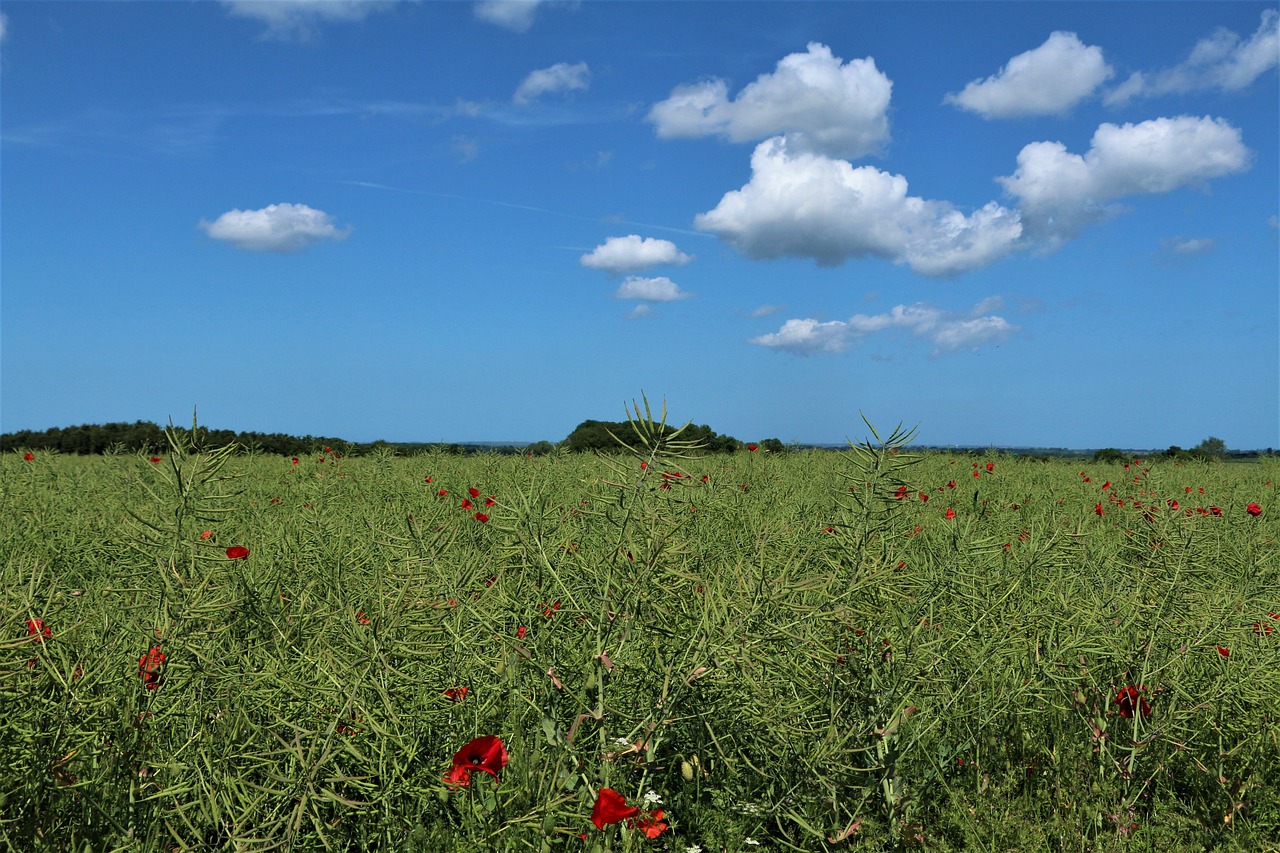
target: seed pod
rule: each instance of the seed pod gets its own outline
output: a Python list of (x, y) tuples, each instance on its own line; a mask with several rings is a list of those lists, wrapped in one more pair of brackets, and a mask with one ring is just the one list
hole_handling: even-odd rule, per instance
[(681, 774), (686, 782), (692, 782), (694, 778), (694, 770), (692, 765), (688, 762), (682, 759), (680, 765)]

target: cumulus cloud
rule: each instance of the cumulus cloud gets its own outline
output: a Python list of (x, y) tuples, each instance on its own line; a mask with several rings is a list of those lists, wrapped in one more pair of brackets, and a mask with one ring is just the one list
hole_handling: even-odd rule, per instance
[(1018, 154), (1015, 174), (997, 179), (1017, 201), (1028, 238), (1057, 242), (1075, 235), (1084, 227), (1112, 213), (1112, 201), (1125, 196), (1162, 193), (1249, 169), (1252, 154), (1243, 144), (1240, 131), (1222, 119), (1182, 117), (1162, 118), (1120, 126), (1104, 122), (1094, 134), (1089, 151), (1082, 155), (1070, 153), (1062, 143), (1044, 141), (1027, 144)]
[(530, 30), (542, 0), (482, 0), (474, 5), (473, 11), (476, 18), (514, 32), (522, 33)]
[(693, 258), (677, 249), (675, 244), (668, 240), (653, 238), (642, 238), (638, 235), (632, 234), (624, 237), (611, 237), (591, 252), (582, 256), (579, 260), (583, 266), (603, 270), (612, 274), (624, 274), (662, 265), (684, 265)]
[(966, 314), (956, 314), (922, 303), (895, 306), (889, 312), (873, 315), (858, 314), (845, 321), (820, 322), (812, 318), (787, 320), (778, 331), (750, 339), (749, 343), (799, 355), (830, 354), (843, 352), (869, 335), (895, 330), (902, 330), (933, 343), (932, 355), (938, 355), (964, 350), (975, 350), (985, 345), (1006, 339), (1018, 329), (1001, 317), (987, 312), (1000, 309), (1002, 303), (997, 296), (982, 301)]
[(614, 294), (616, 298), (638, 300), (645, 302), (669, 302), (688, 298), (692, 295), (681, 290), (679, 286), (668, 277), (648, 277), (628, 276)]
[(233, 16), (257, 19), (266, 25), (263, 37), (284, 40), (305, 40), (318, 34), (318, 24), (330, 22), (352, 22), (362, 20), (372, 13), (390, 8), (394, 3), (378, 0), (224, 0), (224, 5)]
[(521, 82), (514, 94), (514, 102), (522, 104), (529, 103), (544, 94), (575, 90), (587, 90), (591, 73), (586, 63), (582, 62), (571, 65), (561, 61), (547, 68), (533, 71)]
[(334, 224), (330, 215), (303, 204), (282, 203), (269, 205), (259, 210), (230, 210), (211, 222), (201, 220), (199, 225), (211, 238), (224, 241), (243, 249), (254, 251), (291, 252), (323, 240), (340, 240), (349, 235), (350, 229), (339, 230)]
[(1104, 60), (1101, 47), (1083, 45), (1075, 33), (1059, 31), (1051, 34), (1043, 45), (1013, 57), (996, 75), (970, 82), (960, 93), (947, 94), (944, 101), (988, 118), (1004, 118), (1065, 113), (1092, 93), (1115, 72)]
[(810, 43), (806, 53), (792, 53), (778, 62), (774, 73), (761, 75), (730, 100), (727, 82), (714, 79), (676, 87), (667, 99), (654, 105), (647, 116), (660, 138), (691, 138), (717, 135), (734, 142), (753, 141), (784, 133), (793, 150), (852, 158), (879, 151), (890, 136), (887, 113), (893, 83), (877, 69), (873, 58), (851, 60), (845, 64), (823, 44)]
[(988, 265), (1011, 251), (1023, 231), (1018, 213), (991, 202), (967, 215), (948, 202), (909, 196), (906, 178), (866, 166), (854, 168), (849, 162), (811, 153), (793, 151), (786, 138), (778, 137), (760, 143), (752, 154), (752, 179), (740, 189), (726, 193), (714, 209), (695, 217), (695, 227), (717, 235), (751, 258), (808, 257), (823, 266), (837, 266), (849, 259), (871, 256), (906, 264), (923, 275), (945, 277)]
[(1250, 85), (1263, 74), (1280, 64), (1280, 11), (1268, 9), (1262, 12), (1260, 26), (1247, 41), (1222, 27), (1195, 45), (1189, 57), (1177, 66), (1151, 73), (1136, 72), (1108, 93), (1104, 100), (1108, 105), (1124, 104), (1136, 97), (1148, 97), (1213, 89), (1224, 91), (1237, 91)]

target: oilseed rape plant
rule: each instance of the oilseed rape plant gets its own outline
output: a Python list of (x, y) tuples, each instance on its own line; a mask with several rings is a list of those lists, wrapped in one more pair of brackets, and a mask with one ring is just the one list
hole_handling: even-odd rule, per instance
[(0, 766), (0, 850), (223, 851), (326, 850), (441, 851), (1268, 850), (1280, 833), (1280, 575), (1275, 459), (1239, 463), (1138, 459), (1092, 462), (912, 450), (911, 431), (875, 432), (841, 452), (757, 448), (709, 456), (644, 402), (626, 409), (632, 435), (617, 454), (341, 456), (322, 448), (303, 460), (197, 446), (179, 429), (159, 456), (11, 453), (0, 457)]

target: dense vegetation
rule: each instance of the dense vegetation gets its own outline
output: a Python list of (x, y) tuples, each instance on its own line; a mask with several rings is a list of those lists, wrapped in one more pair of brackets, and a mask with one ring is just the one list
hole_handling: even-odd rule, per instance
[(30, 452), (0, 456), (0, 764), (0, 850), (756, 851), (929, 850), (1266, 850), (1280, 835), (1280, 570), (1274, 460), (1237, 464), (1151, 459), (1088, 463), (914, 452), (900, 433), (844, 452), (702, 454), (643, 416), (633, 454), (497, 454), (279, 458), (194, 446), (192, 432), (172, 431), (163, 453), (93, 457)]

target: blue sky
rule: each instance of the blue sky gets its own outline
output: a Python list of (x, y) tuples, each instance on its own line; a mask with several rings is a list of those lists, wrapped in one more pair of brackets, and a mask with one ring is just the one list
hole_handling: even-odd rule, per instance
[(559, 441), (584, 419), (618, 419), (642, 392), (678, 423), (690, 420), (742, 439), (831, 443), (865, 435), (860, 413), (877, 426), (918, 425), (920, 443), (1159, 448), (1220, 436), (1230, 448), (1280, 447), (1280, 180), (1277, 6), (1273, 3), (344, 2), (5, 2), (0, 9), (0, 427), (5, 431), (108, 421), (188, 422), (194, 405), (210, 427), (404, 441)]

